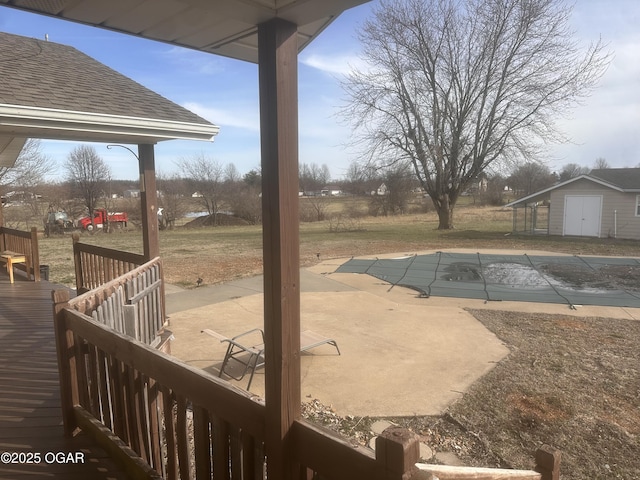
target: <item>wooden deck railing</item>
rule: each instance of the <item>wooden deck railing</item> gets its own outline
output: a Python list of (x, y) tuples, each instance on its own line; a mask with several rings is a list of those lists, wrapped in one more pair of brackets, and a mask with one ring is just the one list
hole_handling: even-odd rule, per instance
[(12, 229), (2, 226), (0, 229), (0, 251), (10, 251), (22, 254), (28, 257), (29, 272), (26, 266), (21, 264), (16, 264), (15, 267), (26, 271), (28, 277), (33, 274), (34, 281), (41, 281), (37, 227), (33, 227), (30, 232)]
[[(417, 479), (426, 480), (432, 479), (443, 480), (559, 480), (560, 451), (546, 445), (537, 450), (535, 457), (536, 465), (535, 470), (521, 470), (418, 464), (420, 458), (419, 437), (406, 429), (391, 426), (376, 438), (375, 453), (368, 449), (354, 446), (347, 441), (328, 431), (303, 420), (294, 422), (292, 435), (296, 456), (299, 463), (308, 467), (308, 471), (318, 475), (323, 479), (344, 480), (359, 478), (388, 480), (392, 479), (405, 480)], [(302, 478), (317, 478), (310, 475)]]
[[(72, 300), (66, 290), (53, 292), (56, 337), (65, 433), (69, 435), (78, 428), (94, 436), (107, 452), (122, 464), (131, 477), (175, 480), (204, 479), (265, 480), (269, 446), (265, 444), (267, 423), (265, 403), (250, 394), (202, 370), (190, 366), (145, 343), (140, 342), (102, 322), (95, 312), (102, 309), (104, 318), (118, 310), (107, 304), (116, 291), (134, 278), (144, 277), (160, 263), (157, 259)], [(286, 441), (292, 446), (292, 464), (299, 465), (299, 479), (349, 480), (356, 478), (395, 480), (427, 477), (414, 466), (419, 456), (418, 438), (406, 430), (389, 428), (377, 440), (375, 453), (368, 449), (354, 446), (337, 435), (299, 418), (294, 424)], [(494, 476), (477, 476), (478, 472), (456, 477), (438, 473), (439, 478), (559, 480), (547, 470), (542, 473), (496, 470)]]
[(160, 259), (156, 258), (104, 284), (98, 289), (83, 293), (75, 298), (69, 303), (69, 307), (86, 314), (95, 320), (148, 345), (156, 346), (160, 340), (160, 335), (166, 325), (166, 318), (164, 312), (164, 299), (162, 287), (162, 273)]
[(76, 290), (80, 294), (99, 287), (112, 280), (128, 272), (145, 263), (145, 258), (143, 255), (92, 245), (81, 243), (79, 235), (73, 234), (73, 244), (74, 260), (76, 276)]

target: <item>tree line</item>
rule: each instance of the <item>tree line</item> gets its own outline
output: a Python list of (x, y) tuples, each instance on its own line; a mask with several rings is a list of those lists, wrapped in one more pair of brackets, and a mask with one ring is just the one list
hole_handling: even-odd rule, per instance
[[(128, 208), (134, 219), (140, 213), (137, 200), (139, 184), (135, 181), (113, 179), (110, 167), (91, 145), (80, 145), (72, 150), (64, 165), (64, 180), (55, 183), (45, 182), (46, 175), (54, 170), (54, 163), (42, 152), (40, 141), (29, 139), (13, 168), (0, 169), (0, 188), (6, 202), (19, 199), (22, 204), (31, 206), (31, 215), (45, 217), (47, 212), (64, 211), (72, 218), (82, 217), (98, 208), (112, 209), (117, 198), (129, 197)], [(211, 225), (223, 224), (231, 214), (249, 224), (259, 224), (261, 220), (261, 174), (258, 167), (243, 174), (232, 164), (224, 164), (201, 153), (179, 159), (175, 162), (178, 172), (168, 175), (159, 174), (157, 180), (159, 206), (162, 213), (159, 217), (161, 228), (171, 228), (179, 220), (195, 209), (209, 216)], [(353, 162), (340, 180), (332, 179), (327, 165), (301, 163), (299, 170), (300, 196), (305, 199), (301, 204), (301, 221), (318, 221), (326, 219), (331, 194), (367, 197), (369, 215), (394, 215), (418, 211), (423, 212), (434, 207), (431, 199), (407, 164), (398, 163), (385, 166), (376, 166), (366, 162)], [(546, 165), (536, 162), (528, 162), (512, 168), (510, 172), (496, 173), (485, 172), (470, 182), (465, 194), (473, 197), (473, 203), (480, 204), (502, 205), (513, 198), (525, 196), (555, 184), (589, 172), (590, 168), (571, 163), (566, 165), (558, 172), (552, 172)], [(594, 168), (608, 168), (607, 160), (600, 158), (594, 162)]]

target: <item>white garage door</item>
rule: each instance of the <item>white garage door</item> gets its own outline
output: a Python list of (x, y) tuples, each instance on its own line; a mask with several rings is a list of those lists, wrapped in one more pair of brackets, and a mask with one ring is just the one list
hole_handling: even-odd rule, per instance
[(565, 195), (564, 223), (564, 235), (588, 236), (599, 237), (600, 233), (602, 196), (579, 196)]

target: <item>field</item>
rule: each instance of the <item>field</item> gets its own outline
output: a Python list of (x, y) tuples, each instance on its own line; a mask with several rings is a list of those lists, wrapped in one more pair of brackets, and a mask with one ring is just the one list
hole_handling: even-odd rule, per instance
[[(334, 200), (327, 212), (329, 219), (318, 222), (305, 222), (300, 224), (300, 261), (304, 267), (320, 260), (363, 255), (373, 255), (396, 252), (407, 253), (428, 249), (451, 248), (506, 248), (526, 251), (545, 250), (575, 254), (634, 256), (638, 254), (638, 242), (607, 239), (567, 239), (555, 237), (511, 235), (512, 211), (494, 207), (463, 206), (457, 209), (455, 219), (457, 228), (450, 231), (438, 231), (435, 212), (385, 217), (363, 216), (363, 206), (348, 200)], [(202, 278), (205, 284), (213, 284), (262, 273), (262, 232), (260, 226), (246, 225), (220, 227), (180, 228), (160, 232), (160, 245), (167, 282), (186, 288), (194, 287), (197, 279)], [(73, 286), (72, 240), (68, 235), (40, 239), (41, 263), (49, 265), (51, 281)], [(139, 230), (128, 229), (108, 234), (81, 234), (82, 242), (138, 253), (142, 253), (142, 238)]]
[[(451, 451), (466, 463), (473, 465), (531, 468), (534, 449), (546, 442), (563, 451), (563, 479), (610, 478), (630, 480), (640, 478), (640, 358), (640, 321), (560, 315), (536, 315), (490, 310), (470, 311), (511, 349), (511, 354), (482, 379), (441, 417), (391, 419), (413, 429), (437, 450)], [(426, 249), (461, 248), (505, 248), (525, 252), (540, 250), (589, 255), (639, 256), (638, 242), (607, 239), (572, 239), (543, 236), (511, 236), (511, 212), (496, 208), (465, 206), (457, 210), (455, 231), (436, 231), (437, 219), (434, 213), (413, 214), (395, 217), (371, 217), (345, 214), (345, 206), (333, 204), (329, 221), (301, 223), (301, 264), (310, 266), (319, 260), (395, 252), (410, 253)], [(167, 282), (193, 289), (198, 276), (208, 285), (262, 273), (261, 230), (259, 226), (233, 226), (161, 231), (161, 249)], [(71, 239), (66, 237), (41, 238), (42, 263), (50, 264), (52, 282), (73, 283)], [(81, 241), (141, 253), (141, 235), (136, 229), (108, 234), (84, 235)], [(318, 420), (362, 440), (369, 435), (370, 418), (340, 419), (326, 411), (314, 414)]]

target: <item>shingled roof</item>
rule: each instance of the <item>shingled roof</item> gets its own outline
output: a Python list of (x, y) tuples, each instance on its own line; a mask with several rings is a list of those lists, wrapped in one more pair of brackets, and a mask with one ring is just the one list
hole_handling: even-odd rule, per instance
[(196, 123), (211, 124), (206, 120), (165, 98), (70, 46), (4, 33), (0, 33), (0, 104), (18, 105), (84, 112), (88, 112)]
[(623, 190), (640, 191), (640, 168), (609, 168), (605, 169), (593, 169), (589, 174), (589, 176), (598, 178), (606, 182), (618, 187)]
[(12, 138), (41, 138), (130, 143), (155, 143), (162, 140), (178, 139), (211, 140), (219, 128), (201, 117), (154, 92), (72, 47), (50, 42), (0, 32), (0, 138), (0, 150)]

